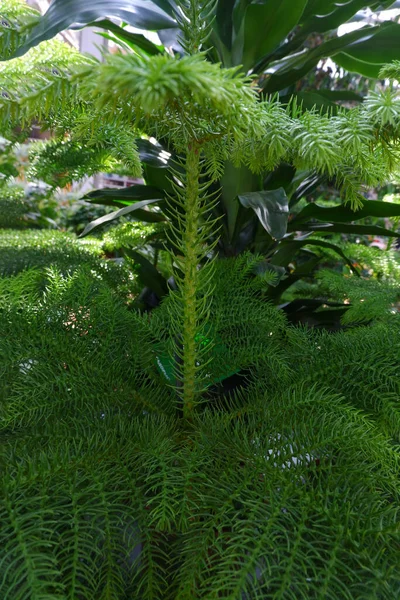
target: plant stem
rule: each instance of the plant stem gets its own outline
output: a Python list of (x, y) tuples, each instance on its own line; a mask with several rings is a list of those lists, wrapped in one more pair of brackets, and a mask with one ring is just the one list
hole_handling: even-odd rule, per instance
[(196, 337), (198, 325), (198, 305), (197, 301), (198, 279), (198, 233), (200, 210), (199, 180), (200, 174), (200, 152), (196, 144), (189, 144), (186, 160), (186, 188), (185, 209), (186, 215), (185, 222), (186, 226), (183, 236), (183, 243), (184, 255), (182, 264), (183, 270), (182, 295), (183, 305), (183, 330), (182, 334), (183, 350), (182, 382), (183, 388), (183, 413), (185, 418), (190, 419), (194, 410), (196, 391), (196, 365), (197, 349)]

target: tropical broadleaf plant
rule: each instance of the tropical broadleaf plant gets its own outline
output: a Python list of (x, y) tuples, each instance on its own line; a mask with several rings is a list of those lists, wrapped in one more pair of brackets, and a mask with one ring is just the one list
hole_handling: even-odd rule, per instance
[[(25, 44), (18, 50), (18, 54), (22, 55), (30, 48), (44, 41), (51, 39), (61, 32), (72, 27), (80, 28), (87, 25), (93, 25), (96, 20), (96, 27), (104, 28), (113, 31), (118, 34), (122, 33), (120, 29), (116, 29), (111, 22), (101, 20), (105, 17), (116, 17), (127, 23), (144, 30), (154, 30), (163, 29), (175, 26), (175, 22), (170, 16), (173, 12), (168, 0), (137, 0), (99, 1), (89, 0), (83, 4), (78, 0), (71, 0), (63, 1), (55, 0), (51, 4), (43, 18), (38, 19), (30, 31)], [(134, 43), (135, 37), (126, 36)], [(136, 38), (136, 42), (143, 43), (142, 39)]]
[[(336, 60), (346, 62), (348, 69), (378, 78), (379, 67), (397, 57), (399, 50), (397, 45), (396, 24), (387, 22), (375, 27), (366, 27), (323, 44), (316, 51), (312, 49), (302, 53), (302, 57), (294, 56), (301, 49), (310, 34), (331, 32), (355, 16), (357, 12), (366, 7), (365, 0), (351, 0), (343, 5), (333, 2), (316, 2), (312, 0), (285, 0), (277, 6), (272, 0), (256, 3), (243, 3), (235, 5), (231, 0), (220, 0), (216, 7), (216, 16), (210, 41), (219, 54), (219, 60), (226, 66), (243, 65), (246, 71), (250, 69), (257, 74), (266, 69), (268, 65), (286, 57), (286, 61), (273, 67), (274, 76), (279, 78), (279, 72), (313, 68), (321, 57), (336, 56)], [(78, 27), (90, 25), (97, 21), (96, 26), (112, 30), (114, 25), (100, 19), (106, 17), (116, 17), (128, 24), (141, 29), (161, 30), (178, 27), (176, 5), (168, 0), (141, 2), (133, 0), (111, 0), (107, 2), (87, 1), (84, 5), (76, 0), (54, 0), (45, 15), (30, 32), (26, 44), (18, 53), (24, 53), (31, 47), (74, 25)], [(394, 4), (391, 0), (384, 2), (366, 2), (370, 10), (382, 10)], [(267, 84), (268, 92), (283, 89), (275, 84)], [(293, 82), (300, 78), (294, 74)]]
[[(260, 81), (262, 89), (268, 93), (280, 91), (285, 99), (295, 92), (294, 84), (303, 75), (313, 68), (321, 58), (341, 56), (356, 61), (362, 56), (362, 64), (371, 77), (371, 69), (375, 69), (373, 77), (378, 75), (379, 65), (396, 57), (399, 51), (395, 23), (385, 22), (372, 27), (366, 25), (361, 29), (339, 37), (335, 33), (339, 25), (351, 18), (357, 18), (356, 12), (365, 7), (363, 3), (355, 0), (342, 5), (298, 0), (280, 3), (278, 12), (274, 2), (235, 5), (227, 1), (217, 3), (211, 36), (202, 44), (211, 60), (220, 60), (224, 66), (243, 65), (245, 69), (257, 74), (267, 73)], [(229, 256), (245, 249), (252, 249), (267, 254), (275, 242), (269, 234), (272, 224), (264, 218), (263, 223), (251, 217), (252, 211), (243, 211), (240, 206), (240, 196), (259, 198), (269, 193), (272, 198), (282, 183), (292, 205), (324, 179), (317, 175), (315, 186), (306, 185), (315, 178), (318, 164), (309, 171), (298, 168), (279, 172), (280, 182), (276, 181), (275, 173), (264, 172), (262, 177), (255, 177), (244, 164), (239, 168), (225, 168), (225, 175), (221, 178), (222, 194), (215, 216), (221, 219), (223, 230), (218, 244), (221, 254)], [(51, 31), (56, 31), (67, 22), (79, 22), (81, 26), (93, 24), (93, 10), (99, 19), (98, 25), (107, 29), (129, 47), (152, 54), (158, 54), (161, 49), (144, 38), (135, 40), (130, 33), (103, 17), (123, 17), (125, 22), (140, 27), (140, 9), (132, 2), (117, 2), (91, 5), (71, 2), (71, 10), (67, 11), (64, 3), (53, 2), (51, 8), (33, 31), (21, 53)], [(331, 103), (338, 100), (361, 100), (338, 92), (329, 98), (329, 91), (322, 94), (318, 90), (308, 99), (309, 105), (338, 107)], [(161, 187), (173, 194), (165, 172), (160, 173), (152, 167), (144, 172), (147, 183)], [(169, 15), (171, 30), (180, 36), (179, 17), (174, 6), (165, 1), (158, 6)], [(316, 32), (323, 35), (329, 33), (328, 40), (308, 49), (307, 38)], [(328, 225), (322, 224), (320, 228), (304, 226), (304, 230), (329, 234)], [(368, 6), (374, 10), (386, 8), (393, 3), (372, 3)], [(160, 30), (161, 40), (164, 32), (155, 22), (148, 28)], [(295, 230), (296, 219), (290, 218), (290, 232)], [(376, 234), (377, 230), (360, 230), (364, 234)], [(284, 215), (281, 219), (281, 234), (284, 235)], [(339, 231), (340, 225), (336, 223), (330, 231)], [(271, 30), (269, 35), (265, 34), (266, 22)], [(278, 213), (278, 207), (268, 215)], [(185, 51), (179, 43), (179, 52)], [(267, 74), (271, 65), (272, 74)], [(357, 72), (365, 73), (361, 67)], [(221, 164), (214, 167), (221, 170)]]
[[(212, 41), (218, 51), (220, 60), (228, 61), (232, 64), (240, 64), (258, 74), (273, 66), (271, 79), (265, 82), (265, 87), (269, 92), (282, 90), (286, 85), (280, 85), (279, 77), (285, 73), (285, 83), (290, 85), (300, 78), (296, 71), (303, 70), (305, 73), (315, 66), (320, 58), (332, 57), (339, 62), (344, 54), (351, 70), (373, 77), (378, 77), (380, 64), (384, 64), (391, 52), (398, 53), (397, 40), (395, 40), (396, 24), (386, 22), (374, 27), (363, 26), (362, 31), (356, 31), (337, 37), (336, 32), (339, 26), (358, 16), (356, 13), (367, 6), (372, 10), (382, 10), (394, 4), (391, 0), (384, 2), (366, 2), (362, 0), (352, 0), (343, 4), (332, 2), (305, 0), (294, 0), (294, 2), (281, 2), (277, 8), (274, 2), (270, 1), (259, 3), (244, 3), (237, 5), (229, 1), (219, 2)], [(305, 43), (309, 35), (322, 34), (321, 42), (310, 49)], [(263, 37), (264, 23), (270, 23), (271, 35)], [(323, 40), (323, 35), (328, 33), (332, 39)], [(390, 40), (395, 43), (389, 49)], [(365, 64), (359, 65), (360, 60)]]

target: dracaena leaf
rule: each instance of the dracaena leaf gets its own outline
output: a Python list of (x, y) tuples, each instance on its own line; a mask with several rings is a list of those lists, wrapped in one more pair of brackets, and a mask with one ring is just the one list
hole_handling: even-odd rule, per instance
[(123, 216), (129, 215), (134, 216), (132, 213), (136, 211), (142, 210), (145, 206), (159, 202), (159, 199), (151, 199), (135, 203), (134, 205), (128, 206), (112, 213), (103, 216), (93, 221), (86, 226), (80, 237), (84, 237), (90, 233), (96, 228), (112, 221), (118, 219)]
[(254, 192), (238, 195), (239, 200), (243, 207), (253, 209), (264, 228), (273, 238), (280, 239), (286, 234), (287, 222), (289, 213), (288, 200), (285, 190), (282, 187), (275, 190)]
[(24, 44), (17, 52), (17, 57), (25, 54), (30, 48), (39, 44), (44, 41), (52, 38), (62, 31), (72, 27), (82, 28), (88, 25), (93, 25), (94, 21), (108, 17), (116, 17), (132, 26), (145, 30), (154, 30), (175, 27), (176, 23), (172, 16), (172, 7), (167, 0), (68, 0), (53, 0), (47, 12), (31, 30)]

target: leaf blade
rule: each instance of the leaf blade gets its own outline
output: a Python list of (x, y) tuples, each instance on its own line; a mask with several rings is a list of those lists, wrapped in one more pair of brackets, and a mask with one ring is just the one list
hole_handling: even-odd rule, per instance
[(257, 192), (251, 192), (246, 194), (242, 194), (238, 196), (240, 202), (244, 208), (249, 208), (253, 209), (263, 227), (274, 239), (282, 239), (286, 233), (289, 210), (288, 199), (285, 191), (282, 187), (274, 190), (264, 190)]
[(302, 230), (307, 231), (312, 231), (322, 233), (337, 233), (363, 235), (375, 235), (387, 237), (392, 237), (396, 238), (400, 237), (400, 233), (386, 228), (374, 225), (356, 225), (341, 223), (334, 224), (328, 223), (322, 223), (320, 224), (306, 224), (302, 226)]
[(102, 225), (129, 214), (139, 209), (142, 209), (149, 204), (153, 204), (160, 201), (160, 199), (152, 199), (150, 200), (145, 200), (141, 202), (138, 202), (131, 206), (128, 206), (112, 213), (103, 216), (93, 221), (87, 225), (79, 237), (81, 238), (86, 236), (92, 231), (96, 228)]
[(138, 252), (130, 248), (124, 248), (123, 253), (133, 260), (139, 266), (138, 273), (137, 273), (143, 284), (155, 292), (159, 299), (168, 294), (168, 287), (166, 279), (162, 276), (153, 264), (145, 257)]
[(127, 23), (140, 29), (149, 30), (154, 30), (172, 27), (176, 27), (176, 21), (170, 16), (173, 12), (168, 0), (155, 0), (151, 1), (145, 0), (84, 0), (54, 0), (44, 15), (29, 33), (24, 45), (18, 50), (15, 56), (22, 56), (32, 47), (52, 38), (62, 31), (72, 27), (82, 28), (91, 24), (95, 21), (107, 17), (116, 17)]
[(349, 222), (359, 220), (368, 217), (388, 218), (400, 216), (400, 204), (374, 200), (364, 200), (362, 208), (355, 212), (347, 205), (339, 205), (334, 207), (328, 208), (323, 207), (315, 203), (311, 203), (301, 210), (297, 216), (293, 219), (292, 223), (299, 223), (311, 219), (315, 219), (319, 221), (336, 223), (341, 222)]

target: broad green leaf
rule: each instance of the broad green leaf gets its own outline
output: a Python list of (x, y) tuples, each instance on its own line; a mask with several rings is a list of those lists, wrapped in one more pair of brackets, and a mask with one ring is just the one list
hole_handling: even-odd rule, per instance
[(246, 71), (253, 67), (256, 62), (265, 55), (269, 53), (282, 43), (282, 42), (298, 23), (307, 4), (307, 0), (274, 0), (265, 0), (261, 3), (252, 3), (247, 7), (243, 24), (243, 53), (241, 61)]
[[(105, 206), (113, 206), (118, 207), (131, 206), (137, 203), (138, 200), (150, 199), (157, 195), (163, 194), (158, 189), (148, 186), (136, 185), (129, 188), (123, 189), (109, 189), (105, 188), (91, 192), (82, 199), (92, 204), (97, 204)], [(137, 209), (135, 213), (135, 219), (141, 221), (151, 223), (163, 222), (167, 221), (167, 217), (160, 212), (153, 212), (142, 209)], [(162, 202), (161, 200), (158, 205), (161, 206)], [(124, 193), (130, 191), (130, 194)]]
[[(143, 209), (136, 209), (134, 214), (135, 220), (148, 223), (155, 223), (166, 222), (167, 218), (160, 212), (154, 212)], [(133, 201), (130, 202), (126, 201), (116, 201), (109, 199), (103, 199), (101, 200), (94, 200), (88, 201), (92, 204), (96, 204), (106, 206), (113, 206), (118, 208), (122, 208), (125, 206), (131, 206), (136, 203)]]
[(185, 51), (181, 44), (182, 39), (182, 32), (179, 28), (175, 27), (171, 27), (164, 29), (158, 29), (157, 34), (164, 47), (169, 49), (176, 53), (183, 55), (185, 54)]
[(92, 191), (85, 195), (82, 199), (94, 202), (95, 200), (102, 199), (110, 199), (123, 202), (126, 201), (132, 202), (132, 201), (153, 199), (154, 197), (160, 198), (164, 198), (164, 192), (155, 187), (137, 184), (126, 188), (104, 188)]
[(226, 162), (225, 169), (221, 181), (221, 200), (225, 211), (227, 222), (229, 239), (232, 240), (235, 232), (237, 219), (239, 215), (240, 206), (237, 199), (240, 195), (252, 189), (263, 188), (262, 182), (258, 176), (251, 172), (247, 166), (236, 167), (230, 162)]
[(218, 0), (216, 7), (216, 14), (214, 28), (216, 34), (227, 49), (230, 51), (232, 47), (233, 27), (232, 12), (235, 4), (235, 0)]
[(303, 14), (301, 32), (302, 35), (308, 35), (315, 32), (322, 33), (336, 29), (342, 24), (346, 22), (359, 11), (369, 6), (373, 10), (389, 7), (393, 2), (390, 0), (373, 2), (369, 2), (365, 0), (347, 0), (340, 2), (336, 0), (309, 0), (308, 4)]
[(254, 192), (238, 195), (240, 202), (245, 208), (250, 208), (254, 210), (259, 220), (267, 232), (275, 239), (280, 239), (286, 234), (287, 222), (289, 213), (288, 200), (284, 188), (279, 188), (274, 190)]
[(276, 242), (272, 236), (268, 233), (253, 211), (249, 209), (250, 210), (246, 211), (252, 213), (253, 218), (255, 222), (256, 226), (255, 232), (253, 238), (250, 243), (249, 249), (256, 254), (263, 255), (267, 255), (271, 248), (275, 246)]
[(123, 216), (130, 215), (134, 217), (133, 212), (144, 208), (145, 206), (159, 202), (159, 199), (152, 199), (150, 200), (145, 200), (141, 202), (138, 202), (131, 206), (128, 206), (112, 213), (103, 216), (93, 221), (86, 226), (84, 230), (79, 237), (83, 237), (89, 234), (96, 228), (112, 221), (118, 219)]
[(284, 104), (288, 103), (295, 98), (298, 106), (304, 111), (315, 109), (332, 114), (336, 114), (339, 109), (337, 102), (362, 102), (364, 97), (354, 92), (344, 90), (340, 91), (322, 90), (319, 89), (314, 91), (305, 91), (295, 92), (294, 94), (285, 96), (280, 96), (280, 101)]
[[(363, 235), (373, 235), (391, 237), (397, 238), (400, 237), (400, 233), (386, 228), (374, 225), (354, 225), (346, 223), (339, 223), (333, 224), (329, 223), (315, 224), (307, 224), (301, 225), (300, 227), (302, 231), (313, 231), (321, 233), (337, 233)], [(294, 222), (293, 224), (289, 224), (288, 231), (296, 231), (300, 226)]]
[(170, 153), (165, 151), (160, 145), (156, 145), (145, 139), (137, 139), (136, 142), (141, 162), (152, 167), (163, 168), (169, 168), (171, 165), (172, 158)]
[[(258, 228), (259, 222), (257, 217), (251, 209), (245, 209), (236, 199), (236, 203), (239, 209), (236, 218), (234, 231), (232, 237), (228, 239), (235, 255), (239, 254), (254, 244)], [(263, 228), (264, 235), (269, 237), (270, 243), (274, 241)]]
[(356, 12), (365, 7), (365, 0), (348, 0), (342, 3), (337, 2), (337, 0), (308, 0), (308, 1), (299, 23), (298, 31), (292, 39), (283, 44), (269, 56), (265, 57), (259, 64), (259, 69), (265, 69), (271, 61), (287, 57), (291, 54), (299, 51), (310, 34), (318, 33), (322, 33), (335, 30), (342, 24), (348, 21)]
[(316, 267), (320, 261), (320, 257), (314, 255), (311, 259), (300, 265), (292, 272), (285, 278), (282, 278), (278, 285), (274, 288), (268, 290), (268, 297), (272, 299), (275, 298), (279, 298), (283, 293), (287, 289), (296, 282), (302, 278), (311, 274)]
[(306, 246), (314, 246), (331, 249), (344, 259), (354, 273), (358, 273), (351, 260), (347, 257), (339, 246), (333, 243), (323, 240), (306, 237), (302, 239), (284, 241), (278, 251), (274, 255), (271, 260), (271, 263), (280, 266), (288, 266), (293, 260), (298, 251), (302, 249)]
[[(103, 29), (112, 32), (113, 37), (109, 38), (116, 42), (120, 41), (133, 50), (140, 49), (150, 55), (156, 55), (162, 53), (162, 50), (156, 45), (145, 37), (144, 35), (130, 32), (107, 19), (106, 19), (87, 24), (90, 26)], [(99, 34), (105, 36), (107, 34)]]
[(310, 175), (303, 179), (291, 196), (289, 205), (291, 208), (297, 204), (303, 197), (311, 193), (324, 181), (325, 177), (322, 175), (314, 173), (310, 173)]
[(361, 29), (346, 34), (340, 37), (335, 37), (311, 50), (305, 50), (297, 54), (285, 58), (270, 67), (274, 71), (263, 87), (264, 91), (268, 93), (272, 93), (283, 89), (289, 86), (307, 74), (311, 69), (315, 67), (322, 58), (333, 57), (340, 52), (346, 51), (351, 43), (353, 49), (358, 42), (371, 41), (380, 30), (382, 26), (370, 27), (368, 26)]
[(389, 202), (365, 200), (363, 206), (360, 210), (354, 211), (347, 205), (340, 205), (330, 208), (326, 208), (314, 203), (308, 204), (295, 218), (292, 222), (292, 224), (306, 221), (310, 219), (316, 219), (320, 221), (337, 223), (342, 222), (350, 222), (368, 217), (375, 217), (386, 218), (400, 216), (400, 204), (397, 204)]
[(77, 28), (83, 28), (97, 20), (107, 17), (117, 17), (128, 24), (144, 30), (154, 30), (176, 26), (175, 20), (171, 17), (173, 10), (168, 0), (128, 0), (53, 0), (47, 12), (31, 30), (23, 47), (18, 50), (15, 56), (22, 56), (32, 47), (37, 45), (43, 41), (53, 38), (60, 32), (72, 27)]
[(280, 188), (278, 187), (283, 187), (287, 193), (293, 184), (296, 173), (296, 168), (291, 165), (287, 163), (282, 162), (275, 170), (267, 175), (264, 180), (264, 187), (270, 190)]
[[(304, 11), (303, 16), (301, 20), (302, 24), (306, 23), (311, 19), (321, 19), (330, 15), (332, 16), (338, 9), (338, 4), (337, 0), (308, 0), (307, 5)], [(351, 10), (354, 10), (353, 5), (359, 3), (360, 0), (350, 0), (345, 3)], [(359, 10), (355, 7), (355, 11)]]
[(337, 90), (319, 89), (318, 94), (334, 102), (346, 101), (347, 102), (351, 101), (352, 102), (363, 102), (363, 96), (352, 91), (346, 90)]
[(287, 314), (300, 311), (304, 309), (309, 309), (314, 310), (324, 306), (337, 307), (345, 307), (349, 306), (339, 302), (333, 302), (326, 299), (310, 298), (299, 298), (282, 304), (277, 308), (284, 310)]
[(138, 276), (145, 286), (151, 289), (158, 297), (160, 299), (168, 293), (168, 287), (166, 279), (162, 276), (153, 264), (145, 257), (136, 251), (130, 248), (124, 248), (123, 253), (133, 260), (138, 267), (137, 272)]
[(380, 70), (384, 64), (400, 59), (400, 25), (392, 22), (385, 22), (379, 27), (379, 31), (371, 39), (362, 40), (347, 46), (342, 53), (337, 54), (333, 59), (338, 64), (350, 72), (356, 72), (368, 77), (378, 78)]
[[(297, 33), (288, 41), (286, 40), (271, 53), (263, 57), (258, 63), (254, 72), (259, 72), (263, 71), (274, 61), (282, 59), (290, 55), (294, 55), (300, 51), (310, 34), (323, 33), (330, 31), (334, 31), (342, 24), (355, 19), (355, 13), (366, 6), (365, 1), (361, 0), (348, 0), (344, 2), (338, 2), (335, 0), (309, 0), (301, 18), (297, 29)], [(390, 0), (383, 3), (377, 2), (368, 4), (371, 9), (380, 10), (391, 4)], [(366, 22), (365, 16), (359, 16), (359, 20)]]
[(378, 78), (379, 72), (383, 65), (384, 64), (373, 64), (359, 60), (345, 53), (338, 53), (334, 58), (334, 60), (338, 66), (340, 66), (347, 71), (361, 74), (365, 77), (374, 79)]
[(342, 250), (337, 244), (336, 244), (319, 239), (305, 239), (305, 245), (315, 246), (325, 248), (331, 249), (344, 259), (344, 260), (355, 274), (359, 275), (359, 271), (353, 264), (353, 263)]
[(171, 174), (170, 170), (163, 168), (155, 167), (149, 164), (144, 165), (143, 171), (144, 179), (148, 185), (154, 186), (168, 194), (172, 197), (175, 197), (176, 193), (171, 182)]

